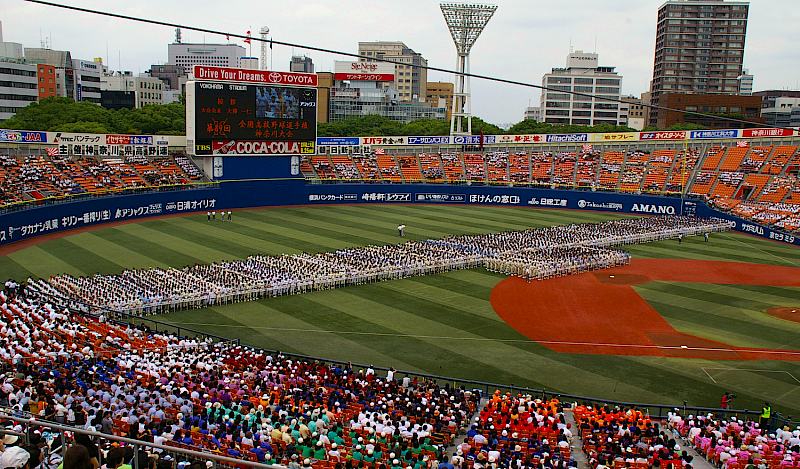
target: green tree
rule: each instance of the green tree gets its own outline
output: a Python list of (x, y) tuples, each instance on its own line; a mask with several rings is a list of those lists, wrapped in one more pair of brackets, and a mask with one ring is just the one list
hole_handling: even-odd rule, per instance
[(37, 103), (33, 103), (19, 111), (15, 116), (3, 122), (3, 126), (10, 129), (98, 133), (134, 133), (183, 135), (185, 131), (185, 105), (181, 103), (173, 103), (165, 105), (151, 105), (138, 109), (110, 110), (89, 102), (76, 102), (68, 98), (56, 97), (45, 99)]

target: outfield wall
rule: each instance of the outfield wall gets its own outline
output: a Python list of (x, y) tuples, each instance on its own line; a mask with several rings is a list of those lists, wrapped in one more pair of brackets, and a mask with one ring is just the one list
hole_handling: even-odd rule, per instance
[[(556, 190), (535, 188), (432, 184), (308, 184), (304, 179), (288, 177), (289, 158), (283, 160), (283, 169), (275, 172), (282, 176), (269, 179), (246, 179), (220, 182), (218, 186), (177, 191), (100, 197), (32, 208), (0, 215), (0, 246), (52, 233), (108, 223), (128, 221), (160, 216), (265, 206), (340, 204), (450, 204), (548, 208), (605, 211), (643, 215), (693, 215), (726, 219), (736, 222), (736, 230), (765, 238), (800, 246), (800, 239), (710, 208), (702, 201), (647, 195), (637, 195), (603, 192)], [(226, 165), (241, 175), (248, 174), (247, 167), (257, 161), (251, 159), (236, 169), (236, 164)], [(274, 158), (270, 158), (272, 164), (278, 165)]]

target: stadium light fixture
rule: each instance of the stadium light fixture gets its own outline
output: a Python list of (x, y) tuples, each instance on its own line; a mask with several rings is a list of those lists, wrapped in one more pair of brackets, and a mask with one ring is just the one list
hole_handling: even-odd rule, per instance
[[(497, 5), (482, 3), (456, 3), (444, 2), (439, 5), (457, 50), (457, 68), (455, 88), (452, 101), (450, 135), (471, 135), (471, 105), (469, 77), (464, 75), (469, 73), (469, 55), (472, 47), (497, 9)], [(463, 124), (466, 119), (466, 126)]]

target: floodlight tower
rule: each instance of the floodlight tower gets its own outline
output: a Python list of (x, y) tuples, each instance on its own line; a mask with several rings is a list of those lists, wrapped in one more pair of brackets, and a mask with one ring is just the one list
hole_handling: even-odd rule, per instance
[[(450, 135), (471, 135), (471, 116), (470, 79), (464, 75), (469, 73), (469, 56), (471, 48), (496, 10), (498, 5), (479, 3), (453, 3), (446, 2), (439, 4), (457, 50), (457, 70), (455, 88), (452, 102)], [(466, 117), (466, 128), (463, 121)]]
[(267, 61), (267, 46), (268, 48), (267, 40), (270, 29), (266, 26), (262, 26), (260, 29), (260, 35), (262, 40), (261, 43), (261, 50), (260, 65), (262, 70), (268, 70)]

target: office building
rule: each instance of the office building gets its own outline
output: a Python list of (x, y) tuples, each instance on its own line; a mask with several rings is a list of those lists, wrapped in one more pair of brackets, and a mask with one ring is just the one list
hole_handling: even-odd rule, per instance
[(314, 66), (313, 62), (311, 58), (306, 56), (292, 56), (290, 62), (290, 72), (310, 73), (314, 73)]
[[(749, 10), (749, 3), (741, 1), (709, 0), (668, 0), (658, 10), (653, 77), (651, 84), (652, 104), (663, 106), (661, 96), (666, 93), (728, 94), (735, 95), (739, 93), (739, 78), (744, 73), (742, 68)], [(650, 125), (655, 125), (659, 120), (659, 110), (653, 109), (649, 115)]]
[(74, 89), (73, 96), (76, 101), (84, 101), (101, 104), (101, 89), (100, 84), (104, 69), (103, 65), (94, 61), (90, 61), (77, 59), (73, 59), (74, 83)]
[(761, 98), (761, 115), (764, 120), (766, 125), (774, 127), (794, 127), (798, 126), (796, 119), (791, 115), (800, 109), (800, 91), (778, 90), (768, 90), (754, 93), (752, 94)]
[[(105, 74), (102, 78), (102, 87), (103, 91), (133, 93), (134, 98), (133, 103), (133, 107), (140, 108), (148, 105), (159, 104), (163, 104), (163, 92), (165, 85), (161, 79), (147, 75), (133, 76), (131, 72), (127, 71), (123, 72), (116, 72)], [(115, 105), (119, 102), (128, 103), (127, 95), (108, 94), (116, 97)]]
[[(381, 41), (377, 42), (358, 42), (358, 54), (368, 58), (359, 60), (370, 62), (376, 59), (384, 59), (400, 63), (396, 65), (396, 74), (393, 86), (397, 92), (398, 99), (403, 102), (425, 102), (427, 87), (427, 69), (418, 68), (421, 66), (427, 66), (427, 60), (423, 58), (421, 54), (414, 51), (402, 42)], [(384, 82), (383, 87), (387, 88), (390, 84)]]
[(426, 102), (428, 106), (438, 108), (443, 107), (448, 110), (446, 117), (449, 121), (452, 111), (452, 107), (454, 88), (454, 84), (447, 82), (428, 82), (426, 86)]
[(56, 84), (56, 70), (54, 66), (45, 64), (36, 64), (37, 75), (38, 97), (41, 100), (50, 97), (58, 96)]
[[(645, 108), (643, 105), (642, 99), (634, 96), (626, 96), (622, 97), (621, 112), (620, 124), (639, 131), (643, 130), (646, 125), (645, 116)], [(626, 116), (625, 120), (622, 117), (623, 109)]]
[[(595, 95), (601, 98), (620, 99), (621, 82), (623, 77), (616, 72), (614, 67), (598, 65), (598, 54), (576, 51), (568, 54), (566, 68), (554, 68), (542, 77), (542, 86), (549, 88), (541, 93), (540, 104), (544, 122), (558, 124), (586, 125), (590, 126), (601, 124), (618, 125), (620, 117), (620, 106), (618, 102), (599, 99), (590, 95)], [(587, 95), (573, 95), (568, 92), (579, 92)]]
[(328, 99), (328, 121), (333, 122), (353, 117), (377, 115), (401, 122), (408, 122), (421, 119), (446, 119), (446, 107), (433, 107), (424, 102), (400, 100), (398, 90), (393, 87), (395, 80), (395, 65), (386, 63), (360, 62), (341, 62), (337, 61)]
[(164, 90), (183, 90), (188, 79), (186, 69), (182, 66), (171, 64), (165, 64), (159, 65), (153, 64), (147, 73), (151, 76), (162, 80), (165, 84)]
[(0, 58), (0, 121), (10, 118), (14, 115), (21, 109), (38, 100), (37, 71), (36, 65), (26, 63), (22, 59)]
[(183, 67), (186, 71), (191, 72), (193, 66), (200, 65), (239, 68), (240, 58), (246, 56), (246, 48), (235, 44), (201, 44), (179, 43), (173, 43), (168, 45), (168, 63), (172, 65)]
[(524, 120), (532, 120), (536, 122), (542, 122), (543, 117), (542, 112), (542, 108), (537, 106), (527, 106), (524, 115)]
[(73, 60), (69, 51), (64, 51), (42, 48), (25, 48), (24, 51), (26, 62), (34, 64), (42, 64), (54, 66), (56, 75), (56, 92), (57, 96), (75, 99), (75, 74), (73, 66)]

